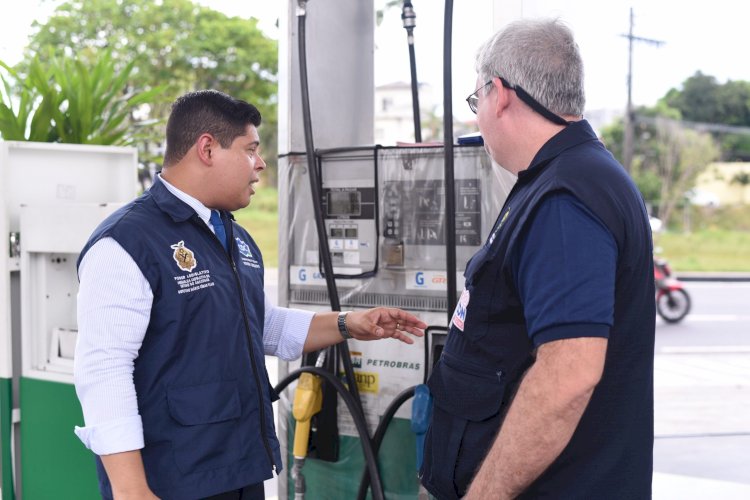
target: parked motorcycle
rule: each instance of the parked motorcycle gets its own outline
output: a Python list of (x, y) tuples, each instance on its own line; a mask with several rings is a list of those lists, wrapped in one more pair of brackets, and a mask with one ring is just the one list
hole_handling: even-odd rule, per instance
[(667, 323), (676, 323), (680, 321), (689, 313), (691, 306), (691, 299), (682, 282), (673, 276), (671, 269), (665, 259), (654, 257), (654, 271), (656, 295), (656, 304), (657, 312)]

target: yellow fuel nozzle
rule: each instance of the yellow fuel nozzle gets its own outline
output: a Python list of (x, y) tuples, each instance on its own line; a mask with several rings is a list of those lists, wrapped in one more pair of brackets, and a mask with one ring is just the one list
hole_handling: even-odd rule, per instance
[(302, 458), (306, 457), (308, 449), (308, 443), (312, 417), (321, 410), (323, 397), (322, 392), (322, 381), (320, 377), (309, 373), (303, 373), (300, 377), (295, 391), (292, 414), (296, 422), (296, 426), (293, 451), (294, 458)]

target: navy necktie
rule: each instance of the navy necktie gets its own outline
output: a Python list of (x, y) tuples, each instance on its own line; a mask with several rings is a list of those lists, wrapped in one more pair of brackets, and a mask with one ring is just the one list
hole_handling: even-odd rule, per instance
[(216, 235), (219, 240), (222, 244), (226, 251), (228, 251), (227, 238), (225, 228), (223, 222), (219, 213), (216, 209), (211, 211), (210, 219), (209, 219), (214, 229)]

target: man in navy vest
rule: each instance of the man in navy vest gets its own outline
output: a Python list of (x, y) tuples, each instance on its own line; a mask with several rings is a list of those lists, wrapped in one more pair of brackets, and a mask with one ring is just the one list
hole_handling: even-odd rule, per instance
[(94, 232), (79, 257), (78, 338), (75, 359), (75, 382), (86, 425), (74, 432), (96, 455), (102, 497), (110, 499), (263, 499), (263, 482), (281, 469), (281, 457), (273, 423), (272, 400), (275, 396), (264, 367), (264, 353), (290, 360), (352, 337), (361, 340), (392, 338), (412, 344), (411, 335), (421, 336), (425, 324), (401, 310), (381, 308), (349, 313), (317, 313), (273, 307), (264, 296), (262, 255), (250, 235), (234, 221), (230, 212), (247, 206), (265, 164), (259, 153), (261, 116), (255, 106), (211, 90), (190, 93), (175, 101), (167, 126), (167, 145), (163, 170), (150, 190), (109, 217)]
[(564, 499), (646, 499), (651, 497), (653, 430), (653, 359), (655, 316), (651, 236), (646, 209), (639, 192), (623, 168), (604, 147), (582, 116), (585, 104), (582, 61), (570, 30), (559, 21), (523, 20), (508, 25), (481, 48), (477, 57), (477, 90), (467, 98), (492, 160), (518, 177), (484, 246), (467, 263), (464, 289), (455, 312), (443, 352), (428, 383), (434, 398), (434, 412), (426, 440), (421, 481), (439, 499), (559, 498)]

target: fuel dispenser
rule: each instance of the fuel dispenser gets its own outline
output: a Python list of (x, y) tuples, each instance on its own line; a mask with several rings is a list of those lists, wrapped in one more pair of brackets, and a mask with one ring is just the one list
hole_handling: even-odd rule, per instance
[(82, 423), (82, 415), (73, 385), (73, 356), (77, 334), (76, 301), (78, 287), (76, 260), (91, 232), (107, 216), (135, 196), (137, 184), (137, 151), (133, 148), (12, 142), (0, 142), (0, 228), (2, 252), (0, 282), (0, 395), (0, 442), (2, 462), (2, 499), (99, 498), (95, 469), (91, 455), (73, 434), (73, 427)]
[[(327, 411), (324, 397), (319, 414), (293, 407), (301, 398), (282, 391), (278, 409), (279, 436), (285, 455), (286, 470), (279, 480), (279, 498), (301, 498), (305, 495), (294, 487), (301, 465), (290, 467), (302, 446), (299, 439), (292, 452), (297, 424), (306, 430), (311, 412), (309, 450), (316, 452), (320, 442), (336, 441), (331, 453), (309, 453), (304, 462), (304, 487), (310, 498), (364, 498), (371, 479), (373, 498), (414, 499), (419, 495), (416, 442), (423, 438), (429, 413), (429, 396), (422, 385), (441, 351), (446, 335), (449, 304), (448, 283), (455, 283), (455, 297), (463, 287), (463, 266), (484, 242), (516, 178), (492, 162), (481, 145), (429, 146), (392, 147), (372, 146), (374, 95), (372, 65), (374, 9), (371, 2), (309, 2), (292, 0), (281, 13), (279, 100), (279, 218), (280, 222), (279, 305), (316, 311), (365, 309), (376, 306), (398, 307), (416, 314), (429, 325), (425, 337), (408, 346), (392, 339), (375, 342), (348, 341), (348, 358), (333, 362), (333, 374), (310, 366), (311, 362), (279, 363), (280, 392), (304, 372), (319, 374), (327, 384), (341, 386), (334, 411)], [(360, 414), (343, 385), (351, 380), (341, 367), (350, 361), (362, 406)], [(454, 230), (448, 235), (447, 199), (451, 192)], [(455, 251), (456, 276), (448, 276), (448, 254)], [(414, 27), (412, 2), (408, 6), (409, 28)], [(452, 176), (445, 175), (448, 155), (453, 165)], [(295, 423), (294, 412), (305, 417)]]
[[(430, 365), (438, 358), (446, 330), (447, 278), (445, 270), (444, 187), (442, 177), (442, 147), (372, 147), (318, 152), (325, 228), (343, 310), (364, 309), (377, 306), (399, 307), (419, 315), (430, 327), (428, 335), (409, 346), (393, 340), (374, 342), (348, 341), (366, 422), (372, 435), (392, 401), (404, 391), (425, 381)], [(309, 170), (304, 154), (289, 154), (280, 161), (280, 178), (289, 180), (289, 191), (282, 208), (291, 223), (282, 229), (281, 241), (288, 241), (288, 261), (282, 264), (288, 269), (288, 281), (279, 285), (287, 306), (321, 311), (330, 309), (317, 240), (309, 236), (315, 232), (307, 177)], [(456, 146), (455, 151), (456, 179), (456, 260), (464, 264), (483, 242), (482, 235), (488, 234), (513, 180), (494, 167), (482, 146)], [(337, 491), (338, 498), (354, 498), (363, 466), (353, 417), (339, 401), (337, 426), (340, 440), (337, 462), (307, 461), (305, 473), (308, 492)], [(380, 469), (388, 499), (416, 493), (415, 437), (410, 425), (411, 407), (407, 402), (396, 413), (381, 451)], [(279, 411), (282, 429), (289, 410), (282, 402)], [(456, 282), (463, 285), (462, 268)]]

